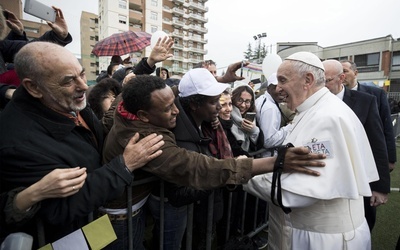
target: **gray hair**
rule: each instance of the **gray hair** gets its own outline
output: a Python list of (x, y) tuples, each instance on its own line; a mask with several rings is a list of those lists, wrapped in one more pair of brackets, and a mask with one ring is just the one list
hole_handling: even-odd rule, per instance
[(302, 62), (292, 60), (294, 61), (291, 61), (294, 68), (300, 75), (304, 75), (307, 73), (312, 73), (314, 76), (316, 81), (316, 85), (319, 86), (325, 86), (325, 72), (321, 69)]

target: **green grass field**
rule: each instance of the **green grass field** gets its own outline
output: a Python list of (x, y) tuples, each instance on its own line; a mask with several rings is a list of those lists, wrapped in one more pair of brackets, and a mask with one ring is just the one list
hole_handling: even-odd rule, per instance
[[(397, 241), (400, 234), (400, 191), (392, 191), (389, 195), (389, 199), (388, 203), (384, 205), (379, 207), (377, 213), (377, 221), (372, 233), (372, 250), (395, 250)], [(395, 169), (391, 174), (391, 188), (400, 188), (400, 142), (398, 139), (397, 144), (397, 156), (398, 162)]]

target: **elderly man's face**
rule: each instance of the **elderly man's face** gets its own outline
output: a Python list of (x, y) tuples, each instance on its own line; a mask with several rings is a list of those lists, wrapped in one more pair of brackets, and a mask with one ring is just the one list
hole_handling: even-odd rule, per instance
[(305, 87), (306, 80), (304, 75), (299, 75), (292, 65), (290, 60), (285, 60), (279, 67), (277, 73), (278, 84), (275, 91), (282, 93), (280, 94), (285, 98), (282, 100), (286, 102), (289, 109), (294, 110), (302, 103), (307, 99), (307, 91)]
[[(49, 70), (43, 76), (39, 85), (42, 95), (41, 101), (47, 106), (53, 110), (66, 113), (83, 110), (86, 106), (86, 98), (85, 93), (88, 88), (85, 72), (81, 65), (79, 63), (75, 56), (68, 51), (64, 50), (60, 50), (60, 53), (56, 59), (50, 55), (48, 56), (52, 58), (42, 58), (44, 59), (45, 68)], [(42, 56), (46, 57), (46, 55)]]

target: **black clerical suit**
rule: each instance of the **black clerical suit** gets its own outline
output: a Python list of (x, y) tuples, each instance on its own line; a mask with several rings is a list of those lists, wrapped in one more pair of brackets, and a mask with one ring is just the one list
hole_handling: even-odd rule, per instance
[[(354, 112), (360, 120), (363, 125), (369, 140), (378, 172), (380, 180), (370, 183), (371, 190), (386, 194), (390, 192), (390, 178), (388, 162), (388, 156), (384, 134), (381, 121), (379, 117), (377, 102), (375, 96), (362, 92), (345, 89), (343, 100)], [(370, 203), (370, 197), (365, 197), (364, 200), (365, 215), (370, 229), (372, 232), (376, 218), (376, 208), (369, 205)]]

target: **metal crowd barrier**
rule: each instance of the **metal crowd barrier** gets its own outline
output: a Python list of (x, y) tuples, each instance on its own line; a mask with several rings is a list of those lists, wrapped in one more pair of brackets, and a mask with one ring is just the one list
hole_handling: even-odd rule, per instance
[[(257, 225), (258, 217), (258, 210), (257, 210), (259, 199), (255, 197), (255, 213), (254, 220), (252, 224), (252, 229), (244, 235), (244, 226), (246, 219), (246, 207), (247, 197), (251, 195), (245, 192), (244, 193), (244, 197), (242, 205), (241, 224), (240, 236), (243, 237), (247, 236), (247, 237), (251, 238), (256, 235), (268, 226), (268, 206), (264, 215), (265, 224)], [(151, 182), (160, 181), (160, 236), (158, 249), (162, 250), (164, 238), (163, 230), (164, 226), (164, 202), (162, 202), (164, 199), (164, 181), (163, 181), (156, 177), (149, 178), (138, 181), (134, 181), (132, 186), (127, 188), (129, 189), (142, 184)], [(207, 225), (206, 236), (206, 250), (212, 250), (212, 234), (214, 202), (214, 191), (208, 197)], [(186, 239), (185, 250), (192, 250), (193, 238), (193, 227), (194, 205), (190, 204), (188, 207), (188, 215), (186, 231), (185, 235)], [(226, 230), (224, 239), (221, 240), (226, 243), (229, 239), (231, 234), (230, 231), (231, 230), (230, 225), (232, 207), (240, 204), (232, 204), (232, 192), (230, 192), (228, 198), (227, 208), (223, 211), (227, 211)], [(129, 246), (129, 250), (133, 250), (133, 243), (131, 223), (132, 217), (127, 222), (130, 227), (128, 227)], [(131, 196), (129, 191), (128, 194), (128, 208), (132, 207), (132, 201)], [(128, 215), (132, 212), (128, 209)]]
[[(268, 205), (264, 215), (264, 223), (260, 225), (257, 225), (258, 217), (258, 207), (259, 199), (255, 197), (255, 205), (254, 218), (251, 230), (245, 234), (246, 208), (247, 198), (251, 195), (243, 191), (243, 203), (239, 204), (232, 204), (232, 192), (228, 192), (228, 198), (227, 209), (224, 208), (224, 211), (227, 211), (226, 218), (226, 230), (223, 241), (225, 243), (230, 239), (231, 233), (230, 222), (232, 218), (232, 207), (242, 205), (241, 223), (240, 238), (246, 237), (251, 238), (256, 235), (262, 230), (268, 226)], [(133, 181), (132, 185), (127, 186), (127, 213), (132, 215), (132, 189), (139, 185), (152, 182), (160, 182), (160, 236), (158, 249), (163, 249), (164, 233), (164, 201), (163, 203), (165, 193), (164, 190), (164, 182), (157, 177), (152, 177), (144, 179)], [(212, 234), (214, 202), (214, 191), (208, 197), (207, 225), (206, 236), (206, 250), (212, 250)], [(193, 242), (193, 227), (194, 205), (190, 204), (188, 207), (188, 215), (186, 231), (186, 250), (191, 250)], [(37, 223), (39, 246), (45, 245), (45, 236), (42, 221), (38, 218)], [(133, 250), (133, 234), (132, 217), (128, 216), (127, 222), (128, 224), (128, 236), (129, 240), (128, 249)], [(93, 212), (87, 217), (90, 223), (93, 219)]]

